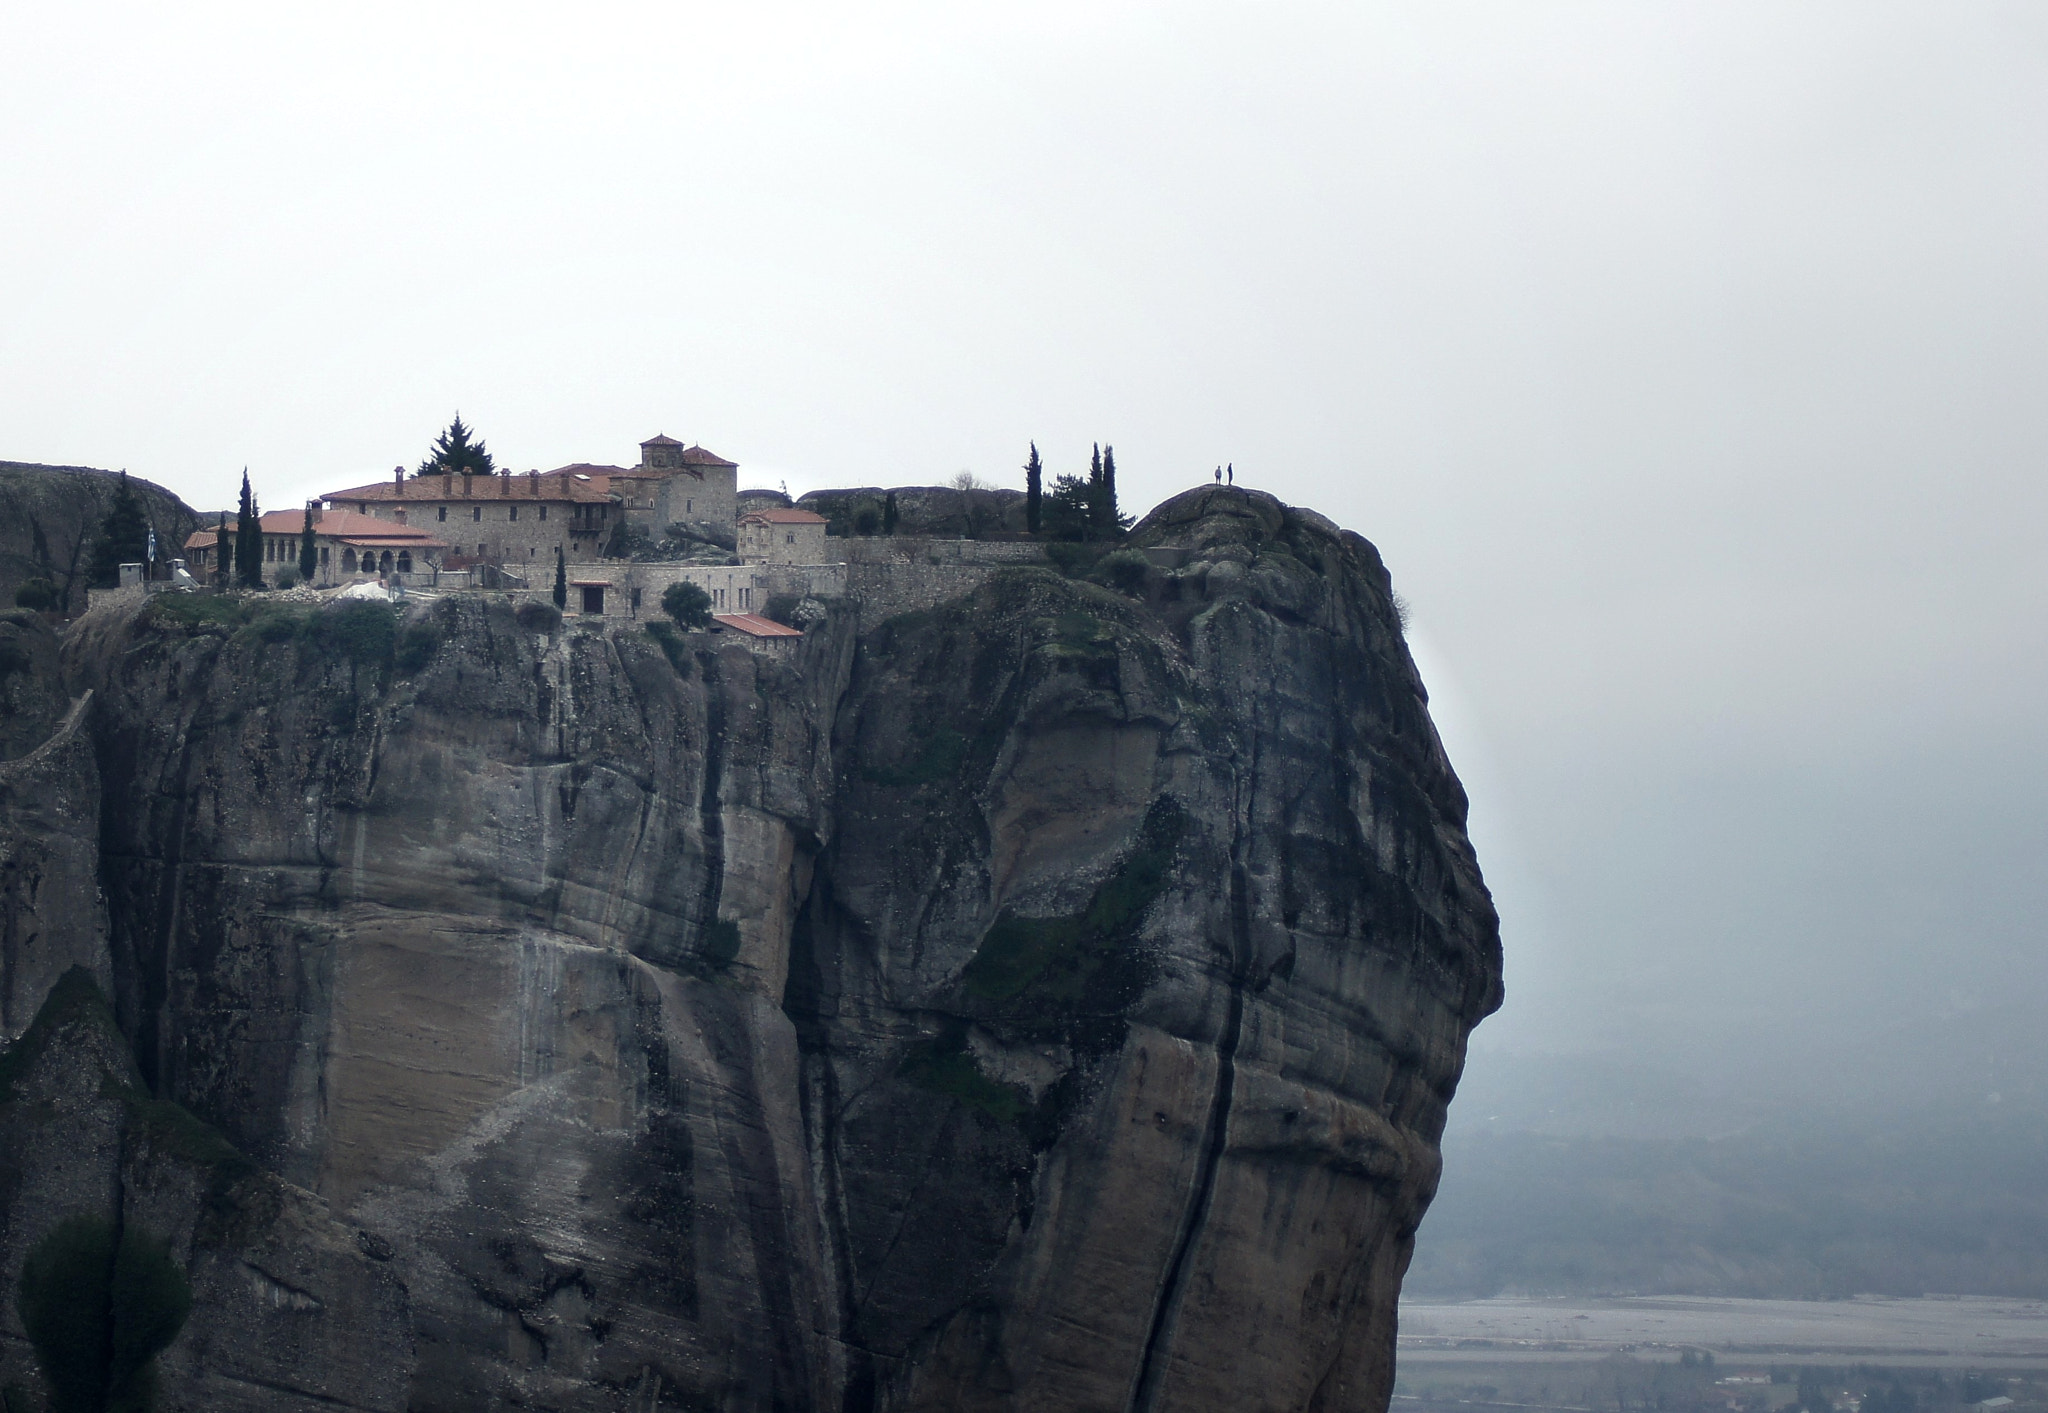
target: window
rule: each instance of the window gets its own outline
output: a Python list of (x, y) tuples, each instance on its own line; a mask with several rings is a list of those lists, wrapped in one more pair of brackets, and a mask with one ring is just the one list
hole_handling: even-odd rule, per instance
[(794, 531), (786, 532), (785, 543), (793, 546), (795, 542)]
[(318, 562), (322, 567), (326, 567), (330, 561), (330, 547), (326, 546), (320, 546), (318, 553)]
[(539, 508), (539, 519), (544, 522), (548, 517), (548, 507), (542, 504)]
[(356, 554), (353, 548), (345, 548), (342, 560), (343, 573), (354, 574), (357, 567)]
[(693, 502), (689, 499), (686, 498), (686, 514), (692, 513), (692, 508)]
[(509, 519), (516, 523), (518, 516), (518, 507), (515, 505), (509, 507)]
[(472, 516), (473, 522), (480, 522), (481, 518), (481, 506), (476, 506), (472, 508)]
[(398, 572), (408, 574), (412, 573), (412, 562), (409, 551), (401, 550), (397, 554), (396, 565)]
[(445, 522), (447, 518), (447, 508), (444, 504), (443, 506), (438, 507), (438, 521)]

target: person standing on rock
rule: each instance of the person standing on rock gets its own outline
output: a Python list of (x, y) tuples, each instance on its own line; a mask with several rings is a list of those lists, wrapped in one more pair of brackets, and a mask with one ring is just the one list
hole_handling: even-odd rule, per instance
[(1226, 483), (1234, 486), (1234, 462), (1226, 465)]
[(1223, 475), (1222, 467), (1219, 465), (1214, 472), (1214, 481), (1219, 485), (1222, 483)]

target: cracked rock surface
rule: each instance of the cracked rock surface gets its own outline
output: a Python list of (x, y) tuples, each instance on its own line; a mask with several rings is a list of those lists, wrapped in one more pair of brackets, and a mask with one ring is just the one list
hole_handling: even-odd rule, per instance
[[(194, 1315), (159, 1364), (167, 1408), (1329, 1410), (1385, 1407), (1399, 1278), (1438, 1174), (1437, 1144), (1470, 1029), (1500, 1002), (1498, 929), (1464, 831), (1465, 800), (1432, 728), (1377, 553), (1363, 539), (1258, 493), (1202, 488), (1159, 506), (1093, 582), (1034, 567), (996, 571), (966, 597), (877, 623), (840, 604), (782, 661), (703, 635), (652, 635), (461, 596), (414, 609), (388, 640), (356, 635), (326, 608), (95, 612), (34, 660), (45, 723), (0, 763), (0, 884), (50, 924), (1, 936), (10, 1158), (0, 1174), (0, 1277), (11, 1291), (27, 1247), (68, 1212), (124, 1213), (168, 1241), (193, 1278)], [(0, 1318), (0, 1382), (35, 1379), (13, 1305)], [(13, 863), (41, 849), (37, 889)]]

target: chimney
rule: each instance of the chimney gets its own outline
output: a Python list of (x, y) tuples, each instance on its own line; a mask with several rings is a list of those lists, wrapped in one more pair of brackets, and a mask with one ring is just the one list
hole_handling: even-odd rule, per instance
[(538, 477), (539, 473), (537, 469), (530, 469), (528, 475), (529, 497), (535, 499), (539, 497)]
[(400, 494), (403, 495), (404, 470), (403, 465), (394, 466), (394, 485), (399, 488)]
[(463, 472), (463, 481), (462, 494), (466, 497), (472, 495), (472, 473), (466, 469)]

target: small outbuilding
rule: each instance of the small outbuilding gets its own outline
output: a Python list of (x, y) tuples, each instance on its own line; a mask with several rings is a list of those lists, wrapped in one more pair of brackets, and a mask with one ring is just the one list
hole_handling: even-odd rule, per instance
[(742, 561), (753, 563), (818, 564), (825, 562), (826, 518), (809, 511), (795, 508), (774, 507), (749, 512), (739, 518), (737, 525), (737, 550)]

